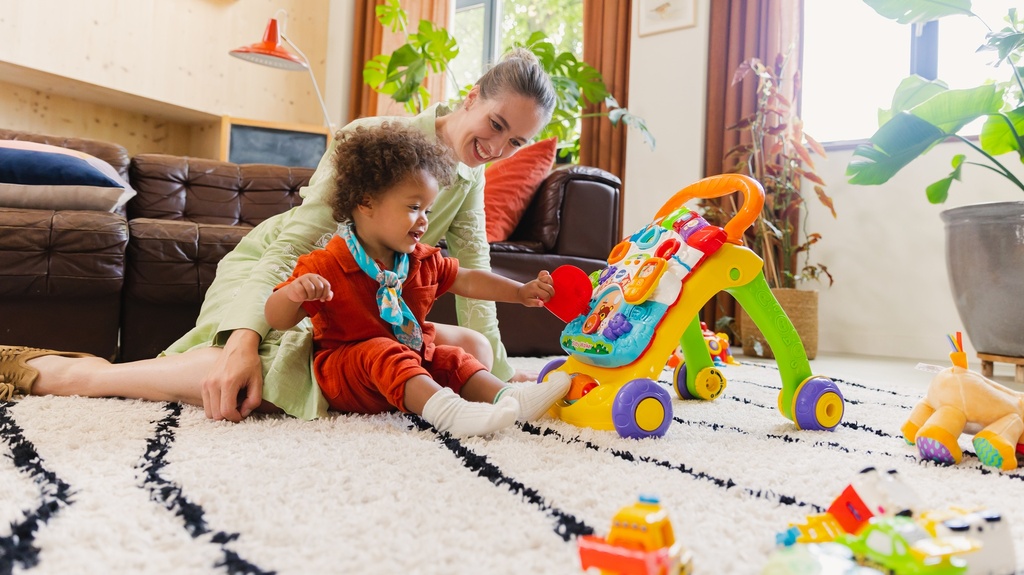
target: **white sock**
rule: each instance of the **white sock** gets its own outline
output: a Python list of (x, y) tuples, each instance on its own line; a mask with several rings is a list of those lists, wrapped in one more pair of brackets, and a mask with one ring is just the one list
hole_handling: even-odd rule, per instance
[(428, 422), (440, 431), (447, 431), (457, 436), (484, 435), (514, 425), (519, 408), (516, 399), (510, 396), (492, 404), (466, 401), (449, 388), (443, 388), (430, 397), (424, 406), (422, 416)]
[(563, 372), (557, 371), (548, 374), (545, 381), (537, 383), (528, 383), (508, 386), (502, 389), (496, 397), (500, 402), (512, 396), (518, 401), (519, 409), (518, 419), (524, 421), (533, 421), (544, 415), (556, 401), (562, 398), (568, 393), (571, 382), (570, 376)]

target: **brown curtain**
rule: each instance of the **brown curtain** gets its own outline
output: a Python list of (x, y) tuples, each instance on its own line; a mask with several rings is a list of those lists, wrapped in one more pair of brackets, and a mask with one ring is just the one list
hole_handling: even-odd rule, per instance
[[(355, 4), (353, 39), (353, 59), (351, 76), (349, 118), (354, 119), (378, 115), (405, 115), (404, 107), (387, 97), (382, 97), (363, 82), (362, 73), (365, 63), (377, 55), (392, 52), (405, 42), (404, 35), (384, 29), (376, 19), (375, 6), (384, 4), (384, 0), (354, 0)], [(421, 19), (429, 20), (438, 27), (449, 28), (450, 0), (403, 0), (402, 7), (409, 16), (409, 30), (416, 30)], [(435, 74), (428, 77), (427, 86), (434, 102), (444, 99), (444, 75)]]
[[(709, 176), (733, 171), (734, 165), (727, 165), (725, 158), (726, 152), (750, 136), (728, 128), (753, 112), (756, 99), (756, 82), (747, 81), (735, 86), (731, 85), (732, 77), (739, 64), (755, 56), (770, 66), (778, 54), (783, 54), (794, 45), (794, 58), (799, 55), (802, 24), (803, 0), (716, 0), (711, 3), (710, 16), (706, 97), (707, 103), (704, 159), (704, 175)], [(732, 296), (722, 293), (711, 300), (703, 309), (702, 318), (713, 331), (718, 320), (725, 315), (737, 319), (738, 307)]]
[[(583, 60), (595, 68), (602, 76), (606, 85), (621, 107), (628, 107), (629, 53), (631, 30), (631, 0), (583, 0), (583, 23), (584, 33)], [(625, 161), (627, 129), (623, 126), (615, 127), (604, 117), (595, 117), (582, 120), (580, 146), (580, 164), (601, 168), (616, 175), (625, 183)], [(599, 104), (586, 108), (585, 113), (599, 112), (605, 108)], [(624, 185), (620, 194), (620, 230), (622, 225), (621, 217), (625, 191)]]
[(362, 73), (365, 63), (381, 52), (383, 29), (376, 18), (375, 5), (383, 4), (384, 0), (354, 0), (355, 8), (353, 31), (353, 59), (351, 68), (350, 89), (349, 120), (353, 120), (376, 114), (378, 94), (372, 90), (363, 81)]

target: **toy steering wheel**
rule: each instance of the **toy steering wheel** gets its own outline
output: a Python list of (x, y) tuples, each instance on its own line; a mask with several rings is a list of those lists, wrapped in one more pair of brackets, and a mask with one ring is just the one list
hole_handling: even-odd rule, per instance
[(739, 174), (723, 174), (705, 178), (687, 186), (670, 198), (661, 208), (655, 216), (655, 220), (665, 217), (692, 199), (710, 199), (720, 197), (738, 191), (743, 194), (743, 203), (735, 215), (724, 227), (729, 243), (743, 245), (743, 234), (754, 222), (761, 213), (765, 199), (765, 194), (762, 185), (752, 178)]

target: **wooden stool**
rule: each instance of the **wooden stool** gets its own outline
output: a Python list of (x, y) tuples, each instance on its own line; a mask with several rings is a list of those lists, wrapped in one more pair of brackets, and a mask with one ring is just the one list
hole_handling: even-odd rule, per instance
[(989, 378), (993, 376), (994, 371), (993, 362), (1015, 364), (1015, 374), (1014, 381), (1018, 384), (1024, 384), (1024, 358), (995, 355), (982, 353), (977, 353), (978, 357), (981, 361), (981, 367), (982, 375)]

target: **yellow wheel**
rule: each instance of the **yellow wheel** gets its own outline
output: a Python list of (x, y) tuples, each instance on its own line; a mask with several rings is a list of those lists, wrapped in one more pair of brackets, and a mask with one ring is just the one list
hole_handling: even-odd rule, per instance
[(701, 370), (696, 376), (694, 384), (694, 390), (696, 398), (707, 400), (713, 400), (720, 396), (726, 387), (727, 381), (724, 375), (720, 370), (714, 367), (709, 367)]

